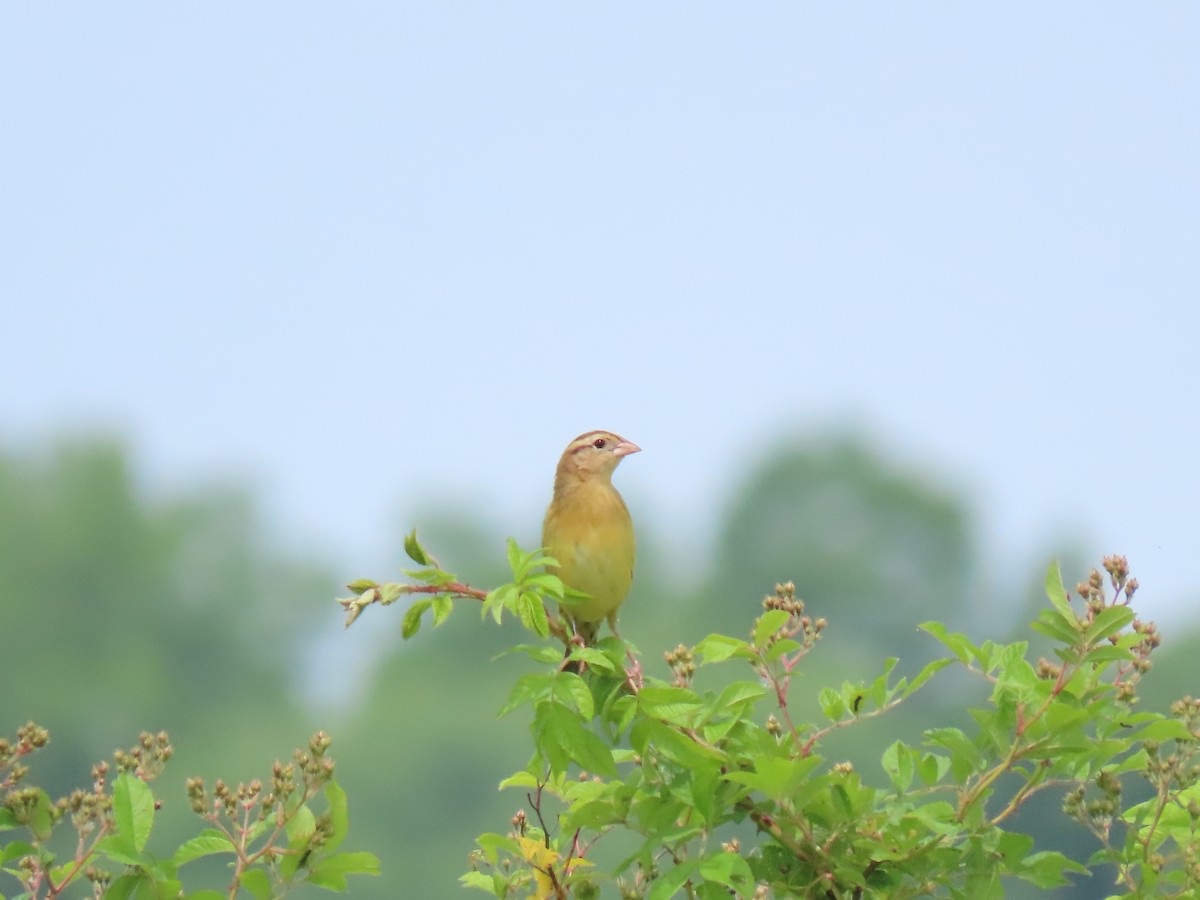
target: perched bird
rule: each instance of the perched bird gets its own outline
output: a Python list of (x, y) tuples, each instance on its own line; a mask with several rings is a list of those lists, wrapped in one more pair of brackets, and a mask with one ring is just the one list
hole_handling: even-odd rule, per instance
[(589, 644), (594, 643), (600, 622), (607, 620), (615, 635), (617, 612), (630, 590), (635, 562), (635, 537), (630, 513), (610, 478), (623, 457), (641, 451), (638, 446), (611, 432), (599, 430), (582, 434), (569, 444), (557, 465), (553, 496), (544, 520), (542, 544), (559, 565), (548, 570), (560, 577), (567, 588), (589, 595), (589, 600), (563, 606), (563, 611), (572, 622), (578, 635)]

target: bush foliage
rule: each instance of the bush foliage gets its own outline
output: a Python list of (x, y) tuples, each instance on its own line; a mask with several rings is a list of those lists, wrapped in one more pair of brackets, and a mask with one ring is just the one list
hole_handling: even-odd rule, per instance
[[(635, 647), (613, 636), (587, 648), (573, 640), (559, 605), (571, 602), (559, 580), (543, 570), (548, 557), (508, 544), (513, 582), (489, 591), (473, 588), (440, 567), (412, 534), (405, 549), (420, 568), (405, 572), (411, 583), (356, 581), (343, 604), (350, 625), (370, 606), (411, 599), (403, 620), (403, 637), (412, 638), (427, 618), (437, 626), (464, 600), (479, 604), (484, 618), (515, 617), (537, 640), (513, 649), (527, 655), (534, 668), (516, 681), (501, 712), (528, 715), (532, 748), (529, 760), (501, 785), (524, 795), (524, 804), (505, 830), (481, 834), (463, 883), (498, 897), (591, 898), (614, 884), (623, 898), (916, 897), (1000, 898), (1011, 879), (1050, 889), (1075, 877), (1113, 878), (1111, 896), (1193, 896), (1200, 884), (1199, 702), (1185, 697), (1164, 713), (1139, 709), (1136, 688), (1160, 639), (1154, 625), (1137, 619), (1130, 603), (1138, 586), (1123, 557), (1109, 557), (1069, 594), (1054, 564), (1045, 579), (1049, 602), (1030, 627), (1053, 644), (1050, 658), (1031, 659), (1029, 641), (978, 643), (931, 620), (920, 626), (946, 653), (909, 677), (897, 677), (893, 658), (872, 678), (819, 691), (819, 720), (796, 720), (793, 682), (827, 624), (808, 612), (790, 584), (778, 585), (744, 638), (715, 634), (665, 653), (671, 680), (647, 676)], [(931, 723), (916, 743), (897, 739), (875, 749), (879, 770), (865, 771), (825, 755), (832, 734), (889, 713), (936, 677), (983, 682), (989, 702), (970, 710), (970, 727)], [(1081, 861), (1042, 847), (1014, 827), (1015, 816), (1030, 797), (1053, 788), (1063, 796), (1063, 813), (1098, 841), (1094, 855)], [(701, 669), (730, 669), (718, 688), (700, 688)], [(612, 864), (602, 862), (606, 843), (627, 849)]]
[[(91, 784), (56, 800), (28, 781), (29, 769), (23, 760), (49, 743), (50, 735), (31, 722), (18, 730), (15, 740), (0, 739), (0, 788), (4, 791), (0, 817), (0, 832), (16, 832), (17, 836), (0, 845), (4, 873), (21, 885), (13, 899), (93, 896), (113, 900), (186, 897), (196, 900), (220, 900), (246, 894), (261, 899), (281, 896), (300, 882), (344, 892), (348, 875), (378, 873), (378, 862), (370, 853), (337, 852), (348, 830), (347, 798), (335, 780), (328, 735), (317, 733), (305, 750), (296, 750), (293, 762), (273, 764), (269, 790), (258, 780), (232, 787), (219, 780), (209, 790), (200, 779), (189, 779), (186, 790), (192, 810), (207, 826), (164, 858), (154, 855), (149, 844), (159, 804), (150, 786), (174, 752), (167, 733), (143, 734), (132, 750), (115, 752), (112, 765), (104, 761), (92, 767)], [(203, 858), (225, 858), (231, 873), (223, 889), (185, 890), (182, 867)], [(324, 810), (316, 812), (313, 802), (320, 797)]]

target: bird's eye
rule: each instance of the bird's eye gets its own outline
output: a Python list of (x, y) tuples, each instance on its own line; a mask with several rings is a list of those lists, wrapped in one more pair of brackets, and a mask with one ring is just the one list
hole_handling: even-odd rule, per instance
[(606, 440), (602, 438), (598, 438), (593, 442), (593, 446), (598, 449), (603, 449), (606, 445)]

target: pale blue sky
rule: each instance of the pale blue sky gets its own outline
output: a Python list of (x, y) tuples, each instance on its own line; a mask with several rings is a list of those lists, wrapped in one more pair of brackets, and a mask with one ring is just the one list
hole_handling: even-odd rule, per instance
[(127, 433), (153, 486), (173, 488), (227, 473), (263, 480), (269, 512), (287, 536), (325, 551), (354, 577), (378, 573), (397, 516), (443, 489), (475, 500), (490, 522), (533, 542), (556, 458), (571, 436), (595, 426), (616, 429), (646, 448), (618, 477), (642, 519), (675, 531), (679, 556), (704, 554), (710, 524), (747, 463), (781, 437), (849, 419), (891, 446), (901, 461), (928, 461), (971, 495), (995, 572), (1042, 563), (1068, 526), (1131, 558), (1153, 616), (1171, 599), (1196, 601), (1200, 368), (1196, 358), (1200, 265), (1200, 6), (1194, 3), (652, 4), (148, 2), (107, 4), (5, 4), (0, 11), (0, 440), (21, 443), (87, 424)]

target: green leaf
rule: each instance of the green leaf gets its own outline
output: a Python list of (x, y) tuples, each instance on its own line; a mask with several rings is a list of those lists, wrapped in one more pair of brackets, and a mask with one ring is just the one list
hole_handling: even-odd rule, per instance
[(1134, 621), (1135, 613), (1130, 607), (1122, 605), (1107, 606), (1098, 613), (1092, 623), (1085, 631), (1085, 636), (1089, 642), (1096, 642), (1104, 639), (1113, 634), (1118, 632)]
[(647, 900), (671, 900), (688, 880), (699, 864), (699, 860), (688, 860), (661, 874), (654, 881), (647, 895)]
[(912, 695), (922, 687), (935, 674), (954, 662), (949, 658), (940, 658), (927, 663), (921, 670), (903, 689), (902, 696), (906, 698)]
[(751, 654), (750, 645), (745, 641), (719, 634), (711, 634), (698, 642), (694, 649), (695, 654), (702, 658), (702, 665), (724, 661), (734, 656), (744, 657)]
[(415, 529), (404, 537), (404, 549), (409, 558), (421, 566), (437, 566), (436, 560), (422, 547), (417, 538), (416, 530)]
[(499, 652), (493, 657), (493, 661), (515, 653), (524, 653), (533, 662), (543, 664), (558, 663), (563, 657), (561, 647), (538, 643), (540, 644), (520, 644), (509, 647)]
[(538, 572), (528, 575), (522, 582), (523, 586), (534, 590), (541, 595), (557, 602), (564, 596), (564, 586), (560, 577), (548, 572)]
[(414, 602), (406, 612), (402, 621), (402, 638), (406, 640), (415, 635), (419, 630), (423, 613), (432, 605), (431, 599), (422, 599)]
[(1048, 569), (1045, 580), (1045, 592), (1053, 607), (1063, 616), (1065, 621), (1075, 623), (1078, 627), (1078, 618), (1071, 606), (1062, 578), (1058, 561), (1054, 560)]
[(659, 687), (647, 686), (638, 695), (638, 705), (645, 715), (685, 726), (694, 725), (701, 710), (700, 698), (692, 691), (684, 688), (667, 686)]
[(534, 593), (523, 592), (519, 595), (518, 608), (520, 620), (525, 628), (544, 638), (549, 635), (549, 625), (545, 608), (539, 596)]
[[(105, 900), (127, 900), (138, 886), (141, 881), (141, 874), (125, 874), (114, 879), (104, 893)], [(27, 897), (30, 895), (21, 895)]]
[(931, 786), (939, 782), (949, 769), (950, 761), (946, 757), (931, 753), (921, 754), (917, 768), (918, 773), (925, 784)]
[(534, 736), (539, 750), (551, 765), (556, 773), (562, 773), (568, 768), (568, 762), (574, 762), (586, 771), (612, 776), (617, 774), (611, 751), (599, 737), (587, 729), (580, 715), (562, 704), (544, 701), (538, 704), (533, 725)]
[(681, 766), (689, 768), (704, 768), (726, 761), (726, 754), (715, 748), (701, 744), (672, 727), (654, 718), (640, 718), (632, 726), (629, 739), (632, 746), (644, 756), (657, 753)]
[(214, 829), (206, 829), (202, 834), (186, 841), (178, 847), (172, 857), (172, 861), (178, 866), (199, 858), (225, 852), (234, 852), (236, 848), (227, 836), (223, 833)]
[(1019, 878), (1043, 889), (1052, 888), (1070, 884), (1070, 880), (1065, 875), (1066, 871), (1081, 874), (1089, 874), (1088, 868), (1056, 851), (1043, 851), (1015, 860), (1014, 870)]
[(699, 875), (707, 881), (717, 883), (733, 889), (743, 891), (754, 886), (754, 877), (747, 863), (738, 853), (721, 851), (710, 855), (702, 861), (699, 867)]
[(572, 643), (569, 655), (570, 659), (586, 663), (590, 666), (610, 672), (616, 671), (616, 667), (608, 655), (597, 649), (590, 647), (581, 647)]
[(948, 648), (963, 665), (970, 665), (971, 659), (975, 655), (976, 649), (970, 640), (963, 634), (950, 632), (942, 623), (935, 621), (929, 621), (918, 625), (919, 629), (931, 635)]
[(379, 859), (373, 854), (368, 852), (347, 852), (322, 857), (306, 876), (305, 881), (334, 891), (346, 891), (346, 875), (380, 875)]
[(121, 773), (115, 780), (112, 793), (113, 813), (117, 833), (128, 839), (139, 854), (144, 848), (153, 826), (155, 801), (151, 790), (145, 782), (130, 773)]
[(594, 700), (590, 689), (585, 681), (578, 675), (571, 672), (563, 671), (555, 674), (551, 686), (554, 697), (574, 709), (585, 720), (591, 720), (594, 715)]
[(536, 673), (523, 676), (511, 687), (508, 699), (499, 712), (497, 717), (502, 717), (524, 704), (541, 697), (551, 690), (554, 674)]
[(349, 827), (348, 814), (348, 800), (345, 790), (334, 780), (327, 782), (323, 790), (328, 804), (328, 811), (332, 828), (331, 832), (322, 846), (322, 850), (327, 853), (333, 852), (343, 843)]
[(950, 763), (955, 776), (960, 781), (965, 779), (968, 775), (981, 769), (983, 765), (983, 756), (979, 749), (960, 729), (948, 727), (929, 729), (925, 733), (927, 743), (940, 746), (950, 751)]
[(882, 758), (882, 764), (898, 793), (904, 793), (911, 785), (915, 772), (914, 754), (908, 746), (897, 740), (890, 745), (885, 751)]
[(527, 771), (520, 771), (501, 781), (497, 789), (504, 790), (512, 787), (535, 788), (541, 783), (537, 776)]
[(514, 576), (514, 580), (519, 582), (523, 573), (522, 570), (524, 566), (524, 556), (517, 543), (511, 536), (506, 541), (507, 551), (507, 561), (510, 569)]
[(738, 784), (742, 784), (772, 800), (782, 800), (790, 798), (796, 790), (820, 764), (820, 758), (813, 756), (797, 759), (783, 758), (767, 756), (758, 756), (754, 761), (754, 771), (740, 770), (723, 775), (724, 780)]
[(111, 861), (130, 866), (140, 866), (142, 862), (141, 854), (137, 850), (130, 835), (118, 832), (111, 834), (97, 842), (95, 846), (96, 851), (104, 855)]
[(453, 607), (453, 597), (443, 594), (434, 596), (431, 600), (433, 614), (433, 623), (435, 627), (440, 625), (447, 619), (451, 612)]
[(840, 693), (830, 688), (822, 688), (818, 694), (818, 703), (824, 715), (832, 721), (836, 722), (841, 720), (846, 714), (848, 710), (845, 701)]
[(496, 897), (503, 897), (504, 895), (496, 883), (496, 877), (488, 875), (479, 871), (473, 871), (465, 873), (458, 879), (463, 886), (476, 888), (484, 891)]
[(737, 681), (726, 686), (718, 697), (714, 705), (716, 710), (725, 711), (742, 711), (766, 695), (768, 689), (759, 682)]
[(270, 880), (266, 872), (260, 868), (250, 868), (242, 872), (240, 879), (240, 885), (254, 896), (258, 900), (271, 900), (273, 893)]
[(754, 634), (754, 644), (757, 649), (761, 650), (765, 648), (770, 640), (787, 622), (791, 614), (781, 609), (772, 609), (764, 612), (755, 625)]
[(1078, 637), (1077, 621), (1073, 618), (1074, 626), (1063, 619), (1062, 615), (1055, 610), (1043, 609), (1039, 611), (1037, 619), (1030, 623), (1030, 628), (1036, 632), (1044, 635), (1069, 646), (1074, 645)]
[(515, 584), (506, 584), (490, 591), (481, 605), (481, 618), (486, 619), (490, 613), (497, 624), (501, 623), (504, 609), (512, 609), (519, 595), (519, 590)]

